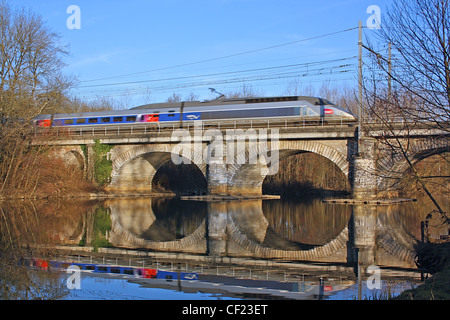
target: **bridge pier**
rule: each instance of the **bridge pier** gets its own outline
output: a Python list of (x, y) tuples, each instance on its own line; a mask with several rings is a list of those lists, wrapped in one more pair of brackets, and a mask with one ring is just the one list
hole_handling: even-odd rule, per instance
[(376, 166), (377, 160), (377, 143), (376, 139), (364, 137), (360, 139), (358, 154), (353, 158), (353, 198), (358, 199), (371, 199), (376, 198), (378, 193), (377, 186), (379, 177)]
[(255, 164), (246, 164), (239, 167), (238, 172), (235, 171), (232, 165), (222, 164), (209, 164), (206, 169), (207, 175), (207, 182), (208, 194), (213, 195), (244, 195), (255, 196), (262, 195), (262, 183), (265, 176), (261, 174), (261, 165)]
[(355, 205), (353, 208), (353, 233), (354, 237), (352, 247), (357, 250), (357, 257), (358, 261), (354, 261), (359, 264), (365, 266), (376, 264), (376, 257), (377, 219), (377, 206), (373, 205)]
[(228, 218), (228, 206), (226, 202), (208, 202), (207, 224), (206, 225), (207, 254), (214, 257), (221, 257), (226, 255), (227, 232)]
[(228, 174), (227, 165), (225, 164), (212, 163), (206, 167), (207, 189), (208, 194), (215, 194), (228, 195)]
[(94, 175), (95, 166), (94, 165), (95, 152), (93, 148), (94, 144), (88, 144), (87, 143), (86, 148), (87, 153), (85, 157), (85, 164), (86, 162), (85, 169), (85, 174), (86, 178), (89, 182), (93, 182), (95, 180)]

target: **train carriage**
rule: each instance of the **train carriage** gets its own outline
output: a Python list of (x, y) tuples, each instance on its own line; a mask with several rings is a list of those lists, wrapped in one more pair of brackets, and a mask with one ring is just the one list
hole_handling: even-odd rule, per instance
[(355, 116), (350, 112), (322, 98), (297, 96), (288, 97), (271, 97), (240, 99), (221, 99), (204, 102), (159, 103), (140, 106), (128, 110), (46, 115), (37, 116), (34, 120), (35, 125), (39, 127), (60, 127), (93, 128), (105, 126), (114, 126), (147, 124), (172, 123), (179, 126), (190, 125), (197, 121), (211, 122), (253, 120), (269, 120), (276, 123), (289, 119), (304, 121), (356, 121)]

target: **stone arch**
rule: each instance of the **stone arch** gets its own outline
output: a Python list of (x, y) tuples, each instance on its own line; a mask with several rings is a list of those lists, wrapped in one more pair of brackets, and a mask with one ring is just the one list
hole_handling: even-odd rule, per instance
[[(378, 190), (382, 191), (395, 190), (397, 184), (404, 175), (408, 169), (409, 165), (403, 154), (399, 153), (395, 154), (390, 153), (378, 160), (377, 167), (379, 179), (378, 184)], [(447, 138), (442, 138), (440, 139), (425, 139), (408, 141), (407, 153), (412, 164), (414, 164), (424, 159), (440, 153), (450, 152), (450, 148)]]
[[(269, 173), (274, 174), (277, 169), (272, 166), (278, 166), (276, 155), (278, 153), (278, 159), (305, 152), (309, 152), (318, 154), (326, 158), (335, 164), (344, 174), (349, 179), (349, 164), (347, 160), (347, 156), (336, 149), (319, 142), (312, 141), (288, 140), (279, 141), (277, 148), (268, 147), (267, 150), (271, 152), (270, 156), (267, 159), (268, 165), (257, 160), (261, 153), (258, 146), (253, 146), (241, 153), (236, 155), (234, 164), (229, 167), (230, 176), (229, 191), (231, 193), (262, 194), (262, 186), (264, 179)], [(277, 153), (274, 156), (273, 152)]]
[[(126, 150), (116, 156), (111, 156), (112, 164), (111, 182), (108, 187), (109, 190), (124, 192), (128, 191), (151, 192), (152, 188), (152, 181), (158, 169), (165, 163), (171, 160), (172, 152), (174, 145), (170, 144), (154, 144), (150, 145), (143, 145)], [(206, 178), (206, 165), (199, 161), (199, 155), (193, 152), (192, 163), (199, 163), (198, 168)]]
[(348, 239), (348, 227), (345, 227), (335, 239), (324, 245), (305, 250), (286, 250), (269, 248), (262, 245), (254, 240), (249, 238), (239, 227), (233, 219), (230, 219), (228, 227), (229, 238), (231, 239), (252, 254), (252, 256), (256, 256), (260, 258), (299, 260), (314, 260), (333, 255), (342, 250), (346, 250)]
[(205, 249), (205, 234), (206, 230), (204, 221), (189, 235), (181, 239), (165, 241), (150, 240), (142, 237), (142, 233), (154, 224), (156, 220), (155, 214), (153, 210), (151, 198), (142, 198), (140, 199), (133, 198), (129, 199), (109, 199), (106, 203), (110, 209), (111, 225), (111, 229), (108, 240), (116, 246), (157, 250), (163, 251), (188, 252), (204, 253)]
[(77, 167), (82, 171), (84, 171), (85, 165), (85, 161), (83, 155), (77, 150), (75, 148), (64, 153), (65, 154), (61, 157), (67, 165), (74, 165), (72, 166)]
[(112, 241), (117, 242), (122, 246), (128, 246), (132, 248), (142, 248), (163, 251), (187, 252), (204, 253), (206, 249), (205, 238), (206, 229), (204, 221), (193, 233), (179, 240), (167, 241), (157, 241), (147, 240), (139, 237), (124, 228), (120, 223), (116, 217), (111, 216), (112, 223), (111, 230), (111, 237), (114, 237)]

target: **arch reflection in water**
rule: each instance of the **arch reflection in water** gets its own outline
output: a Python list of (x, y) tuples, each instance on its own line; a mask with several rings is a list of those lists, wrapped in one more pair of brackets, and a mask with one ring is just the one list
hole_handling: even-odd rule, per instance
[(164, 198), (144, 198), (142, 199), (113, 199), (109, 200), (104, 204), (110, 208), (112, 227), (110, 241), (114, 241), (113, 244), (133, 247), (141, 245), (148, 247), (149, 244), (176, 241), (184, 238), (195, 231), (202, 224), (206, 214), (206, 205), (203, 203), (194, 203), (190, 202), (184, 203), (175, 202)]
[(401, 206), (341, 205), (323, 203), (318, 199), (302, 203), (272, 200), (259, 200), (208, 202), (186, 201), (174, 199), (117, 199), (106, 201), (110, 208), (112, 225), (110, 241), (115, 247), (140, 248), (160, 251), (185, 252), (218, 256), (242, 256), (258, 258), (269, 258), (354, 264), (357, 258), (359, 263), (366, 265), (373, 264), (406, 267), (414, 267), (414, 246), (417, 241), (410, 230), (403, 222), (404, 211)]
[[(338, 210), (334, 207), (315, 202), (311, 205), (299, 205), (280, 203), (263, 204), (263, 200), (251, 200), (235, 202), (204, 202), (152, 199), (115, 199), (107, 202), (111, 210), (112, 227), (110, 241), (116, 246), (132, 248), (144, 248), (156, 250), (188, 252), (206, 254), (217, 256), (249, 256), (263, 258), (281, 258), (297, 260), (314, 260), (341, 251), (340, 256), (334, 260), (345, 261), (348, 233), (347, 222), (351, 214), (350, 208)], [(325, 240), (311, 237), (312, 234), (321, 235), (320, 229), (329, 237)], [(331, 224), (326, 221), (331, 218)]]

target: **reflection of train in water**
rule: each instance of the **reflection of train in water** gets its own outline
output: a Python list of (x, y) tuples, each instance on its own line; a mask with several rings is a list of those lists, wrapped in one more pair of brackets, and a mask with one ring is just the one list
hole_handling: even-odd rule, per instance
[(342, 121), (356, 121), (355, 116), (348, 111), (322, 98), (298, 96), (282, 97), (243, 98), (233, 99), (220, 99), (204, 102), (158, 103), (145, 105), (127, 110), (115, 111), (91, 112), (67, 114), (40, 115), (34, 118), (34, 124), (41, 127), (81, 127), (92, 128), (101, 126), (122, 125), (131, 125), (147, 123), (173, 123), (181, 126), (191, 124), (195, 121), (227, 121), (258, 120), (283, 121), (290, 119), (294, 121), (300, 120), (329, 122)]
[(119, 274), (128, 275), (143, 278), (151, 278), (171, 280), (176, 280), (179, 276), (181, 280), (198, 280), (198, 276), (197, 273), (189, 272), (176, 272), (157, 269), (132, 267), (116, 266), (112, 265), (89, 263), (70, 262), (54, 261), (48, 261), (40, 259), (27, 259), (22, 262), (23, 265), (46, 270), (62, 270), (66, 269), (70, 266), (76, 266), (80, 268), (80, 270), (96, 273)]

